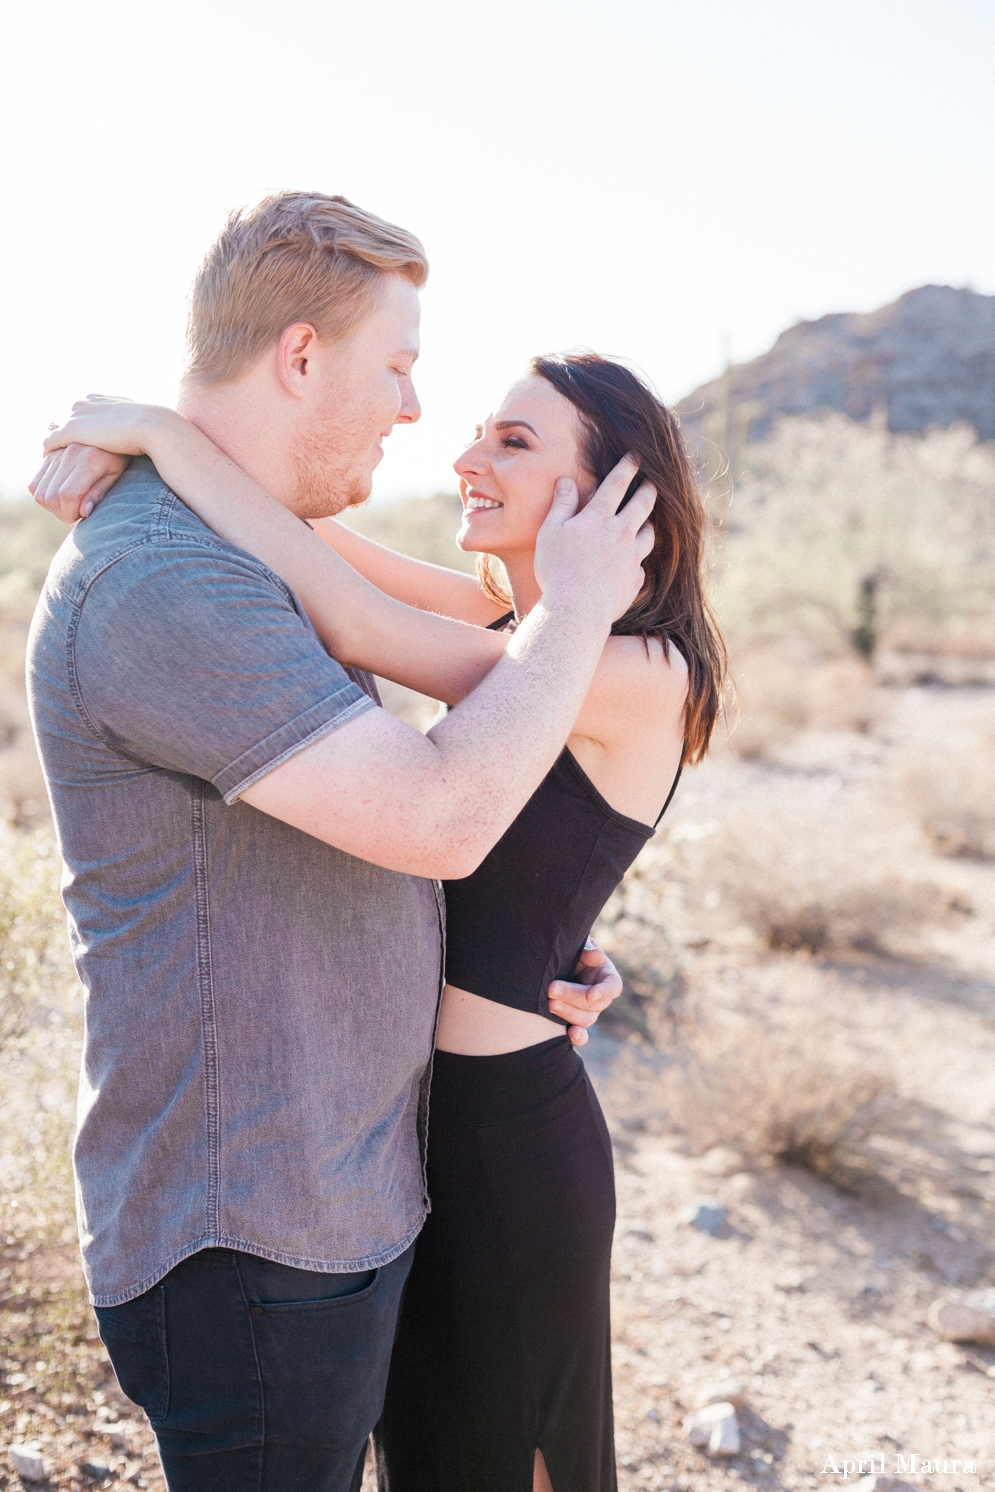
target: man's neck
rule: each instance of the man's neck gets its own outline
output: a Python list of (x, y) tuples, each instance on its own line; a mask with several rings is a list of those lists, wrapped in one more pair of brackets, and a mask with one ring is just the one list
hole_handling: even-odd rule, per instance
[(256, 380), (249, 378), (234, 383), (218, 385), (187, 385), (182, 388), (177, 405), (178, 412), (198, 428), (233, 461), (283, 505), (294, 511), (298, 495), (298, 480), (291, 453), (293, 434), (280, 418), (281, 408), (273, 402), (272, 393), (258, 388)]

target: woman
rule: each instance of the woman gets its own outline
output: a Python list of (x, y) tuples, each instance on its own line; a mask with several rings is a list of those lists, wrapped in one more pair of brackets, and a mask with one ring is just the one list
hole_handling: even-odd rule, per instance
[[(447, 961), (432, 1088), (428, 1170), (433, 1209), (419, 1241), (400, 1324), (378, 1443), (379, 1483), (390, 1492), (550, 1492), (607, 1492), (616, 1486), (612, 1437), (608, 1284), (614, 1205), (611, 1149), (603, 1118), (582, 1064), (548, 1004), (550, 982), (570, 976), (596, 915), (659, 822), (685, 762), (702, 759), (718, 712), (725, 654), (702, 593), (703, 510), (674, 417), (629, 369), (594, 354), (536, 359), (456, 463), (464, 509), (458, 545), (478, 554), (477, 579), (399, 556), (326, 519), (313, 526), (340, 559), (321, 547), (179, 415), (122, 404), (87, 405), (53, 441), (147, 451), (166, 482), (221, 536), (257, 554), (294, 587), (329, 649), (343, 662), (366, 667), (454, 704), (495, 659), (501, 632), (511, 630), (540, 597), (533, 566), (536, 537), (559, 477), (571, 476), (585, 501), (628, 451), (657, 493), (645, 586), (630, 610), (616, 623), (566, 749), (523, 811), (473, 875), (447, 884)], [(358, 573), (397, 601), (473, 625), (439, 630), (429, 659), (409, 642), (404, 612), (364, 608), (364, 624), (344, 643), (342, 614), (350, 605), (345, 573)], [(40, 499), (61, 480), (55, 457), (37, 485)], [(121, 468), (110, 456), (95, 498)], [(510, 589), (496, 580), (491, 557), (502, 560)]]

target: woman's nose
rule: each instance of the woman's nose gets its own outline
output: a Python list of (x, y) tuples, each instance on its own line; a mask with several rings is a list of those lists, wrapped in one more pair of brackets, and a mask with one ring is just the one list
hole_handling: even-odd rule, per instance
[(453, 464), (453, 469), (461, 477), (479, 474), (485, 469), (486, 464), (482, 448), (483, 442), (479, 440), (469, 446), (457, 459)]

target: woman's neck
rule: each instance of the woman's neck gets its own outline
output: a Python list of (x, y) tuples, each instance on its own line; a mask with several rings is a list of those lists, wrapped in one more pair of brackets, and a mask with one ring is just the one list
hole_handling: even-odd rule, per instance
[(524, 618), (541, 597), (541, 590), (535, 577), (534, 564), (534, 551), (526, 554), (517, 553), (509, 555), (495, 556), (501, 559), (506, 571), (511, 589), (516, 616), (520, 619)]

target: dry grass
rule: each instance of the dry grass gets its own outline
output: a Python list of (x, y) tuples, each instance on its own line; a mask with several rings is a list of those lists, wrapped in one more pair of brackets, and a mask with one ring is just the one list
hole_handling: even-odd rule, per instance
[[(0, 1050), (0, 1080), (4, 1117), (0, 1172), (0, 1449), (20, 1440), (40, 1440), (51, 1471), (48, 1488), (81, 1486), (78, 1459), (112, 1463), (121, 1477), (139, 1478), (133, 1484), (151, 1489), (163, 1488), (148, 1426), (138, 1431), (130, 1456), (115, 1456), (101, 1427), (100, 1414), (130, 1409), (116, 1383), (88, 1303), (79, 1262), (70, 1161), (82, 1027), (82, 999), (71, 968), (58, 889), (58, 859), (47, 831), (25, 836), (8, 832), (0, 842), (0, 899), (6, 923), (7, 978), (13, 983), (16, 1030)], [(16, 1479), (5, 1480), (6, 1458), (0, 1456), (0, 1487), (20, 1485)]]
[(53, 999), (60, 999), (66, 986), (75, 984), (65, 931), (65, 916), (58, 890), (60, 863), (51, 834), (41, 830), (29, 835), (8, 831), (0, 833), (0, 1043), (23, 1034), (32, 1014)]
[(905, 787), (909, 803), (936, 853), (948, 858), (987, 861), (995, 859), (995, 735), (989, 735), (976, 744), (963, 746), (927, 762), (917, 761), (905, 773)]
[(0, 504), (0, 715), (0, 822), (30, 830), (49, 821), (49, 807), (30, 729), (24, 681), (25, 650), (28, 628), (35, 601), (52, 555), (66, 536), (66, 527), (30, 502)]
[(732, 637), (733, 676), (739, 705), (731, 721), (729, 743), (736, 754), (747, 760), (775, 760), (780, 752), (805, 731), (852, 732), (868, 736), (878, 727), (884, 709), (873, 670), (854, 657), (828, 653), (805, 639), (779, 643), (739, 642)]
[(673, 1123), (697, 1153), (728, 1145), (752, 1160), (765, 1158), (804, 1167), (845, 1186), (874, 1167), (867, 1141), (887, 1122), (895, 1096), (893, 1077), (840, 1041), (836, 1025), (824, 1017), (787, 1029), (774, 1028), (760, 1011), (740, 1011), (733, 1022), (702, 1011), (685, 1026), (677, 1064), (669, 1075)]
[(718, 905), (748, 927), (768, 949), (812, 953), (848, 950), (894, 954), (906, 952), (925, 923), (938, 921), (949, 913), (943, 893), (933, 882), (906, 879), (861, 863), (858, 857), (839, 856), (837, 844), (822, 844), (817, 831), (809, 838), (792, 825), (768, 817), (764, 820), (739, 820), (728, 825), (707, 847), (705, 868), (712, 894), (720, 898)]

